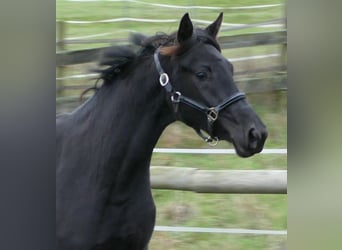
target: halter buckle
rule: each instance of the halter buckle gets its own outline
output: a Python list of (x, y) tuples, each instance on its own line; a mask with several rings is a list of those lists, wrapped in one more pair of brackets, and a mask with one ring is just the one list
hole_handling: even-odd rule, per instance
[(179, 112), (178, 111), (179, 104), (181, 95), (181, 93), (177, 91), (175, 92), (171, 95), (171, 100), (173, 104), (174, 110), (175, 113)]
[(208, 137), (208, 140), (206, 141), (210, 147), (211, 145), (212, 147), (217, 145), (219, 140), (218, 141), (218, 137), (214, 136), (216, 137)]
[(206, 142), (207, 142), (209, 146), (215, 146), (217, 145), (219, 140), (218, 137), (215, 136), (213, 137), (210, 135), (207, 136), (202, 133), (201, 129), (195, 129), (196, 133)]
[(213, 122), (217, 120), (218, 116), (218, 111), (213, 107), (211, 108), (209, 108), (207, 112), (207, 117), (209, 122)]
[(160, 75), (159, 81), (161, 85), (161, 86), (165, 87), (169, 82), (169, 77), (167, 73), (163, 73), (161, 74)]
[(181, 93), (177, 91), (175, 92), (171, 95), (171, 101), (174, 103), (179, 103), (180, 101)]

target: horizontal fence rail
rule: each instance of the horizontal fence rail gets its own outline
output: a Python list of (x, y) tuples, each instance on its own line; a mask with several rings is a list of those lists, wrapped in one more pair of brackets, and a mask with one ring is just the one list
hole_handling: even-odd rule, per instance
[(193, 227), (186, 227), (166, 226), (155, 226), (154, 231), (161, 232), (180, 232), (201, 233), (210, 233), (239, 234), (260, 235), (287, 235), (287, 231), (285, 230), (270, 230), (254, 229), (250, 229), (228, 228), (215, 228)]
[(229, 193), (268, 194), (287, 194), (287, 170), (202, 170), (195, 168), (154, 166), (150, 168), (151, 184), (152, 188), (157, 189), (164, 189), (190, 191), (201, 193)]
[[(121, 18), (106, 19), (100, 20), (91, 21), (79, 20), (72, 20), (64, 21), (64, 23), (69, 24), (91, 24), (108, 23), (127, 22), (131, 22), (154, 23), (177, 23), (180, 21), (177, 19), (155, 19), (137, 18), (123, 17)], [(222, 31), (225, 31), (233, 29), (240, 29), (253, 27), (262, 28), (271, 28), (282, 27), (284, 26), (283, 22), (276, 21), (278, 22), (276, 23), (269, 23), (269, 22), (257, 24), (253, 24), (231, 23), (222, 23)], [(198, 19), (192, 19), (193, 22), (197, 25), (197, 24), (201, 24), (206, 25), (212, 23), (209, 21)]]
[[(82, 44), (103, 43), (111, 43), (114, 39), (88, 39), (90, 38), (94, 38), (103, 36), (114, 35), (118, 36), (120, 34), (134, 33), (138, 31), (134, 30), (126, 29), (122, 29), (115, 32), (108, 32), (96, 34), (79, 36), (80, 37), (73, 37), (65, 38), (63, 37), (62, 41), (56, 41), (57, 45), (61, 43), (68, 44)], [(225, 26), (232, 26), (230, 27), (222, 27), (220, 32), (227, 31), (240, 30), (250, 28), (256, 28), (254, 27), (262, 28), (266, 28), (285, 27), (285, 18), (281, 18), (269, 21), (250, 24), (228, 24)], [(61, 28), (65, 28), (64, 26), (69, 23), (70, 24), (83, 24), (83, 22), (90, 24), (94, 22), (110, 22), (103, 20), (101, 21), (58, 21), (57, 26)], [(148, 19), (129, 19), (110, 19), (117, 22), (120, 21), (130, 21), (145, 22), (143, 21), (150, 22), (155, 22), (156, 19), (151, 19), (151, 21)], [(201, 23), (211, 23), (208, 21), (203, 21), (202, 19)], [(171, 22), (168, 19), (167, 22)]]
[[(180, 188), (197, 192), (205, 190), (206, 192), (214, 190), (214, 193), (224, 190), (224, 193), (247, 193), (269, 193), (274, 189), (274, 193), (279, 194), (287, 193), (287, 171), (283, 170), (249, 170), (243, 171), (239, 170), (219, 171), (204, 171), (211, 174), (204, 174), (205, 177), (199, 178), (192, 173), (203, 170), (188, 168), (179, 176), (174, 170), (179, 173), (184, 168), (168, 168), (166, 172), (171, 169), (171, 173), (161, 178), (154, 173), (162, 170), (166, 167), (151, 167), (151, 179), (152, 185), (156, 190), (160, 184), (163, 188), (180, 190)], [(155, 226), (154, 232), (183, 233), (229, 234), (252, 235), (262, 235), (287, 236), (287, 230), (248, 229), (234, 228), (218, 228), (196, 227), (168, 226)], [(153, 152), (158, 153), (208, 154), (235, 154), (235, 149), (188, 149), (166, 148), (155, 148)], [(287, 149), (265, 149), (260, 153), (265, 154), (287, 154)], [(194, 181), (198, 184), (193, 182), (193, 178), (198, 178)], [(216, 179), (218, 174), (221, 179)], [(207, 180), (203, 183), (203, 179)], [(215, 177), (212, 176), (215, 172)], [(223, 185), (220, 184), (224, 181)]]
[[(235, 149), (190, 149), (172, 148), (156, 148), (152, 151), (155, 153), (172, 153), (191, 154), (236, 154)], [(287, 154), (287, 149), (264, 149), (259, 153), (262, 154)]]
[(153, 6), (157, 7), (161, 7), (175, 9), (197, 9), (218, 10), (240, 10), (261, 9), (268, 8), (281, 7), (285, 5), (283, 4), (278, 4), (258, 5), (246, 6), (226, 7), (205, 6), (194, 6), (174, 5), (167, 4), (153, 3), (136, 0), (67, 0), (70, 2), (128, 2), (140, 4)]

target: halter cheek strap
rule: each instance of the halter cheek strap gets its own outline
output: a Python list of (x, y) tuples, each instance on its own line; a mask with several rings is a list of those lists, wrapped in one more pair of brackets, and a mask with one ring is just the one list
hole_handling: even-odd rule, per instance
[(213, 136), (213, 126), (214, 122), (218, 119), (219, 113), (221, 110), (227, 107), (240, 100), (245, 98), (245, 93), (239, 92), (231, 96), (216, 106), (210, 107), (201, 104), (183, 95), (179, 91), (175, 91), (173, 88), (168, 75), (163, 69), (160, 63), (159, 56), (159, 47), (154, 54), (154, 61), (158, 72), (160, 76), (159, 79), (160, 84), (166, 91), (170, 96), (171, 101), (173, 105), (174, 111), (177, 114), (179, 103), (182, 103), (205, 114), (207, 118), (207, 127), (209, 136), (205, 136), (200, 129), (194, 129), (200, 137), (210, 145), (213, 146), (217, 144), (219, 139), (215, 136)]

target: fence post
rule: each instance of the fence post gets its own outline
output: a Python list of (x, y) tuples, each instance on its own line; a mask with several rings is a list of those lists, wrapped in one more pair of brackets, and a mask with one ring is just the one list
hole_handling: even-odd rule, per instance
[[(65, 40), (64, 42), (65, 34), (65, 25), (66, 25), (64, 21), (57, 21), (56, 26), (57, 35), (56, 44), (56, 52), (62, 51), (65, 50)], [(57, 87), (56, 92), (56, 96), (62, 96), (63, 94), (64, 85), (63, 80), (59, 79), (57, 79), (56, 85)], [(64, 76), (65, 68), (64, 66), (57, 66), (56, 69), (56, 74), (57, 78), (61, 78)]]

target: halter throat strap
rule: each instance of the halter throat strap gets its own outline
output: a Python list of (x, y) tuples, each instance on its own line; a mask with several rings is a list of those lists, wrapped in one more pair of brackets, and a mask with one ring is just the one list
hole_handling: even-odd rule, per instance
[(200, 137), (210, 145), (213, 146), (217, 144), (219, 139), (213, 135), (213, 124), (218, 118), (220, 111), (238, 101), (246, 97), (244, 93), (240, 92), (234, 94), (226, 99), (221, 103), (215, 106), (211, 107), (206, 106), (199, 103), (194, 100), (183, 95), (178, 91), (174, 90), (168, 75), (164, 70), (161, 65), (159, 58), (159, 47), (154, 54), (154, 60), (157, 70), (159, 74), (159, 80), (160, 84), (166, 91), (170, 96), (171, 101), (173, 105), (174, 113), (177, 114), (178, 110), (179, 103), (182, 103), (205, 114), (207, 118), (207, 122), (208, 136), (206, 136), (202, 133), (201, 129), (194, 129)]

